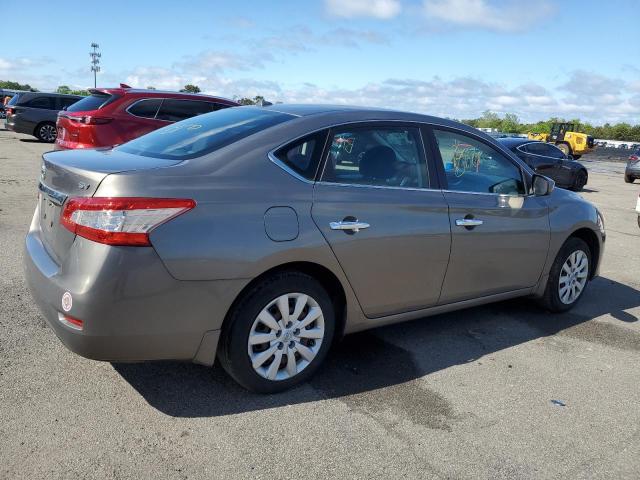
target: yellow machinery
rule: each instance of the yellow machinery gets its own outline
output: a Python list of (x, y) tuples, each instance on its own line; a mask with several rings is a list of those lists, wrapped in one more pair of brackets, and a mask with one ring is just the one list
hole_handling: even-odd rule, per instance
[(555, 145), (567, 155), (572, 155), (574, 159), (578, 159), (583, 155), (590, 152), (594, 149), (594, 138), (589, 135), (575, 131), (575, 125), (571, 123), (553, 123), (550, 134), (542, 133), (528, 133), (528, 139), (542, 141), (552, 143)]

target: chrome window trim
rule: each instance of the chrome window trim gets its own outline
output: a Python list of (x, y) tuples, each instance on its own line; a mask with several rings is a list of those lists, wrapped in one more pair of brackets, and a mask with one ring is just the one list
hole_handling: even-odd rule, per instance
[(299, 180), (305, 183), (310, 184), (314, 184), (315, 182), (307, 179), (292, 169), (282, 161), (276, 157), (273, 151), (269, 151), (268, 156), (269, 160), (289, 174)]
[(382, 189), (395, 190), (416, 191), (421, 192), (429, 191), (434, 192), (445, 192), (441, 189), (423, 188), (409, 187), (395, 186), (375, 185), (363, 184), (341, 183), (328, 182), (324, 181), (315, 182), (316, 185), (345, 187), (366, 188)]
[[(128, 106), (125, 110), (128, 114), (134, 117), (139, 118), (156, 120), (171, 123), (177, 122), (168, 120), (158, 119), (157, 116), (165, 100), (172, 100), (184, 102), (186, 101), (193, 102), (197, 102), (218, 105), (224, 108), (232, 107), (222, 103), (214, 101), (209, 102), (205, 100), (199, 99), (187, 99), (166, 97), (158, 96), (152, 97), (146, 97), (140, 98), (136, 100)], [(138, 103), (145, 100), (154, 100), (156, 99), (160, 100), (160, 105), (154, 117), (144, 117), (136, 115), (130, 112), (129, 109)], [(212, 111), (202, 113), (201, 115), (215, 111), (216, 110), (210, 110)], [(188, 118), (193, 118), (193, 116)]]
[[(534, 144), (543, 143), (545, 142), (539, 142), (531, 141), (533, 142), (528, 142), (520, 145), (515, 148), (526, 155), (538, 156), (539, 157), (548, 158), (556, 160), (567, 160), (567, 158), (561, 158), (549, 157), (551, 156), (537, 154), (523, 151), (520, 147), (523, 147), (527, 145)], [(555, 148), (564, 155), (564, 153), (558, 148), (555, 145), (547, 144), (551, 147)]]
[[(321, 160), (322, 168), (317, 181), (311, 181), (299, 175), (276, 157), (274, 153), (281, 148), (302, 138), (324, 130), (329, 130), (349, 125), (367, 123), (398, 123), (411, 124), (418, 128), (423, 147), (427, 171), (429, 175), (427, 153), (427, 148), (421, 127), (442, 128), (459, 132), (477, 139), (483, 143), (487, 143), (485, 138), (475, 132), (448, 125), (412, 119), (362, 119), (329, 124), (310, 131), (288, 140), (269, 150), (267, 155), (270, 161), (284, 170), (295, 178), (309, 184), (319, 184), (366, 187), (368, 185), (350, 184), (341, 184), (321, 181), (326, 167), (325, 152)], [(528, 177), (524, 173), (537, 174), (508, 149), (492, 139), (502, 149), (515, 158), (507, 157), (521, 172), (524, 181)], [(497, 193), (469, 192), (430, 188), (424, 187), (415, 190), (437, 191), (455, 193), (465, 193), (491, 195), (502, 195)], [(381, 188), (413, 190), (411, 187), (376, 186)], [(277, 112), (290, 115), (298, 118), (303, 116), (284, 112)], [(531, 194), (520, 195), (516, 196), (531, 196)], [(525, 187), (529, 187), (525, 181)], [(504, 155), (503, 151), (498, 151)]]
[[(134, 117), (139, 118), (155, 120), (158, 112), (162, 105), (163, 98), (159, 97), (146, 97), (144, 98), (140, 98), (135, 101), (128, 106), (125, 110), (125, 112)], [(139, 103), (143, 101), (150, 100), (157, 100), (155, 99), (160, 100), (160, 104), (157, 109), (155, 114), (154, 117), (145, 117), (133, 114), (128, 110)]]

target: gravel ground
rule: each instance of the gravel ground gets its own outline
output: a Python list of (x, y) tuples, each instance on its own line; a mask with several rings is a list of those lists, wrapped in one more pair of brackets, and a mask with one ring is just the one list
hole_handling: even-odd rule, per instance
[(67, 351), (43, 321), (26, 290), (21, 267), (22, 243), (34, 208), (41, 153), (50, 148), (27, 137), (0, 130), (0, 459), (0, 479), (171, 478), (522, 478), (640, 478), (640, 233), (633, 210), (640, 186), (624, 184), (621, 163), (592, 156), (581, 158), (591, 171), (585, 197), (599, 206), (606, 218), (608, 237), (601, 277), (593, 282), (579, 307), (564, 315), (547, 315), (527, 300), (512, 301), (429, 318), (350, 336), (332, 352), (326, 366), (312, 382), (287, 393), (269, 396), (248, 395), (220, 370), (173, 362), (121, 365), (86, 360)]

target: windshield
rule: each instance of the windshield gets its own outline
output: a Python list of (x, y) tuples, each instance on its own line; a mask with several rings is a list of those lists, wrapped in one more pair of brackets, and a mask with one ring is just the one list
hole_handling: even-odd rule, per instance
[(263, 130), (294, 118), (294, 116), (259, 108), (241, 107), (225, 109), (184, 120), (165, 127), (133, 140), (115, 149), (128, 153), (164, 159), (188, 159), (201, 156), (221, 148)]

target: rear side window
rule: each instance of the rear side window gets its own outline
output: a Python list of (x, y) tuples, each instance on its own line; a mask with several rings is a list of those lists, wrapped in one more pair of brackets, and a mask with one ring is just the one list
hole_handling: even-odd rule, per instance
[(170, 99), (164, 99), (157, 115), (155, 119), (173, 122), (184, 120), (202, 114), (211, 112), (212, 110), (211, 104), (208, 102), (190, 100)]
[(143, 99), (136, 102), (126, 110), (131, 114), (140, 117), (154, 119), (163, 100), (159, 98), (154, 98), (152, 99)]
[(225, 109), (189, 119), (159, 129), (124, 144), (115, 149), (123, 152), (156, 158), (184, 160), (201, 156), (224, 147), (251, 135), (296, 117), (290, 115), (272, 111), (266, 109), (246, 107)]
[(55, 109), (55, 105), (52, 97), (36, 97), (26, 102), (22, 106), (26, 107), (44, 109)]
[(427, 185), (426, 163), (422, 155), (422, 146), (418, 129), (411, 127), (367, 127), (351, 128), (347, 127), (334, 129), (322, 181), (334, 183), (413, 188), (422, 188)]
[(112, 96), (107, 94), (93, 94), (86, 97), (70, 106), (67, 110), (71, 112), (82, 111), (87, 111), (96, 110), (102, 107), (106, 102), (112, 98)]
[(315, 179), (322, 152), (326, 138), (326, 131), (300, 139), (279, 149), (274, 153), (275, 157), (293, 171), (304, 178), (311, 181)]

